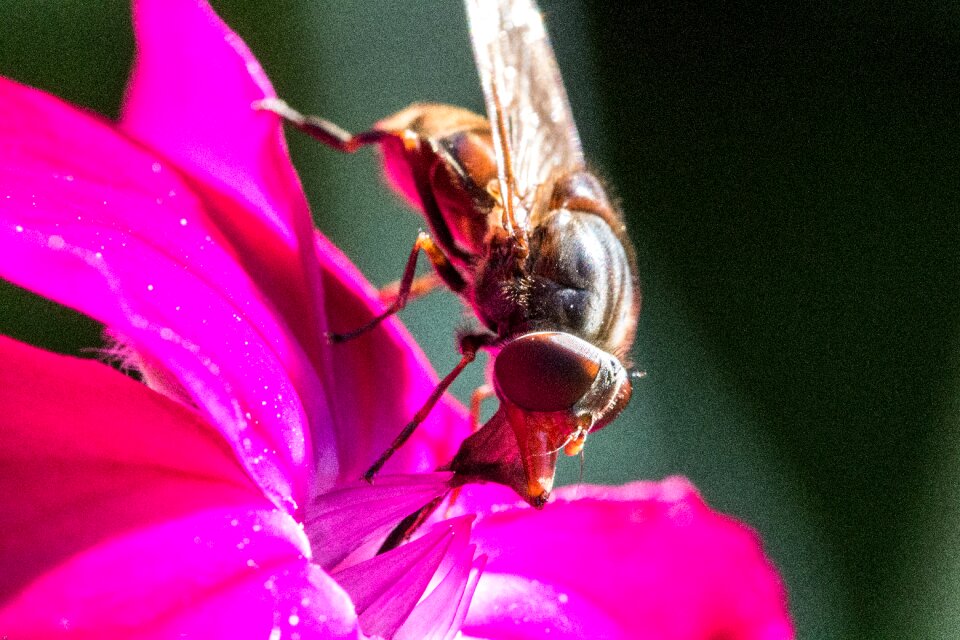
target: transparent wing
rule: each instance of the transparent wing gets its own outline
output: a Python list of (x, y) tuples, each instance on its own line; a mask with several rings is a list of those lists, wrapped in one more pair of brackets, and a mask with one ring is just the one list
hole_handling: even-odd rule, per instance
[(466, 0), (472, 43), (492, 129), (498, 164), (501, 194), (505, 210), (505, 225), (513, 224), (522, 232), (541, 185), (547, 185), (558, 171), (584, 167), (583, 154), (564, 86), (539, 10), (531, 0)]

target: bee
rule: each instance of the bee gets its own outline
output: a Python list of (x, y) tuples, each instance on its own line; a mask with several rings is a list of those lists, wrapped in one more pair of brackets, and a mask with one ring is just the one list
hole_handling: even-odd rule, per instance
[[(431, 233), (420, 233), (413, 246), (393, 302), (367, 324), (331, 338), (336, 342), (358, 337), (404, 306), (425, 281), (414, 277), (419, 252), (427, 255), (437, 277), (473, 309), (479, 328), (460, 337), (461, 361), (437, 386), (430, 398), (364, 476), (371, 481), (393, 452), (407, 440), (460, 372), (484, 349), (492, 353), (492, 389), (500, 403), (493, 417), (464, 441), (455, 457), (444, 469), (454, 472), (453, 489), (469, 482), (496, 482), (509, 486), (533, 507), (542, 508), (552, 489), (559, 452), (575, 455), (581, 452), (588, 434), (612, 421), (628, 403), (633, 388), (625, 363), (635, 335), (641, 300), (634, 256), (621, 213), (608, 196), (600, 180), (587, 168), (566, 92), (539, 10), (531, 0), (465, 0), (473, 49), (485, 100), (486, 117), (455, 106), (417, 103), (377, 123), (371, 130), (353, 135), (325, 119), (300, 114), (278, 99), (258, 104), (332, 148), (349, 153), (373, 144), (380, 148), (387, 178), (423, 214)], [(439, 503), (438, 499), (400, 524), (383, 547), (390, 548), (403, 541)]]

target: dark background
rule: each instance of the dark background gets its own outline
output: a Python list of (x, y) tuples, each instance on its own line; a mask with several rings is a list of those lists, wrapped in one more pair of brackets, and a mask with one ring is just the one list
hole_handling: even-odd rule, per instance
[[(838, 8), (814, 4), (641, 2), (612, 9), (607, 2), (543, 2), (586, 149), (621, 199), (639, 252), (646, 304), (634, 357), (649, 376), (639, 383), (629, 413), (588, 443), (585, 481), (616, 482), (681, 473), (693, 479), (711, 504), (755, 526), (787, 581), (794, 615), (803, 638), (956, 638), (960, 633), (960, 550), (958, 492), (960, 449), (960, 293), (960, 188), (960, 6), (953, 3), (846, 3)], [(416, 100), (448, 101), (479, 110), (482, 106), (462, 9), (456, 0), (411, 3), (227, 0), (213, 3), (260, 57), (281, 95), (296, 106), (358, 130)], [(114, 117), (133, 52), (128, 7), (118, 0), (3, 0), (0, 6), (0, 72)], [(380, 285), (396, 279), (420, 223), (381, 185), (374, 153), (343, 157), (291, 133), (292, 151), (319, 224)], [(99, 326), (0, 282), (0, 331), (69, 354), (99, 344)], [(452, 333), (462, 313), (451, 295), (432, 296), (402, 314), (440, 370), (455, 360)], [(483, 376), (481, 366), (455, 388), (463, 399)], [(575, 483), (578, 466), (569, 460), (562, 477)]]

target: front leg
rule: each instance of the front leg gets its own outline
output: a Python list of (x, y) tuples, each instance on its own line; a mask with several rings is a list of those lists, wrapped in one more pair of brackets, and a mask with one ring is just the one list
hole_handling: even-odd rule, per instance
[(411, 249), (401, 281), (396, 296), (384, 311), (365, 324), (353, 330), (343, 333), (331, 333), (327, 335), (331, 342), (338, 343), (353, 339), (376, 327), (385, 319), (403, 309), (406, 305), (410, 296), (412, 287), (415, 281), (415, 273), (418, 256), (421, 250), (426, 254), (437, 274), (454, 292), (461, 292), (466, 286), (466, 282), (463, 277), (456, 269), (443, 252), (427, 233), (421, 231)]
[(253, 109), (272, 112), (291, 125), (330, 147), (345, 153), (352, 153), (363, 146), (379, 143), (392, 134), (376, 130), (352, 134), (335, 124), (317, 116), (304, 115), (293, 109), (284, 101), (278, 98), (267, 98), (253, 103)]
[(368, 482), (372, 482), (374, 478), (388, 460), (413, 434), (416, 429), (427, 417), (433, 408), (452, 383), (459, 375), (475, 358), (476, 354), (480, 348), (494, 344), (497, 340), (497, 335), (486, 332), (463, 335), (460, 340), (461, 359), (451, 372), (440, 381), (426, 401), (387, 449), (364, 474), (363, 478)]

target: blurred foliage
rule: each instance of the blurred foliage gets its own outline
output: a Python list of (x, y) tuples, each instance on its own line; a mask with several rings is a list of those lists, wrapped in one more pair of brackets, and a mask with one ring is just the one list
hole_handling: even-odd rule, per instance
[[(564, 0), (544, 5), (586, 149), (622, 200), (639, 252), (646, 303), (634, 359), (650, 375), (638, 384), (630, 412), (590, 441), (585, 462), (585, 482), (618, 482), (676, 474), (689, 475), (713, 505), (755, 526), (786, 579), (801, 638), (957, 638), (960, 632), (958, 373), (960, 154), (960, 8), (950, 3), (837, 4), (743, 2), (704, 6), (656, 1), (618, 4)], [(462, 10), (455, 0), (412, 3), (221, 0), (213, 4), (259, 56), (283, 98), (356, 131), (414, 101), (432, 100), (482, 108)], [(6, 0), (0, 4), (0, 72), (109, 116), (116, 115), (133, 50), (128, 6), (118, 0)], [(290, 147), (319, 224), (378, 285), (396, 279), (421, 221), (383, 187), (374, 153), (341, 156), (293, 133)], [(72, 354), (99, 343), (96, 324), (4, 283), (0, 288), (0, 332)], [(463, 312), (452, 296), (437, 293), (402, 314), (440, 371), (455, 362), (453, 334)], [(465, 399), (482, 378), (481, 365), (454, 388)], [(562, 469), (566, 482), (576, 482), (579, 468), (574, 459)]]

